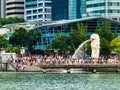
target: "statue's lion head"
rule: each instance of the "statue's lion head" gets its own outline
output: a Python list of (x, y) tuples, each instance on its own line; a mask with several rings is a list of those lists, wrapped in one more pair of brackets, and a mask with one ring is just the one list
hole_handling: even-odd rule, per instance
[(99, 35), (97, 34), (92, 34), (90, 38), (91, 41), (95, 40), (99, 40)]

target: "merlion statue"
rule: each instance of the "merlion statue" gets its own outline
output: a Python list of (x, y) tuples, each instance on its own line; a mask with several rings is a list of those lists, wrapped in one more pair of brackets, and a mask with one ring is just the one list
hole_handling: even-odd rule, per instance
[(100, 39), (98, 34), (92, 34), (90, 38), (91, 42), (91, 47), (92, 51), (91, 55), (92, 59), (98, 59), (99, 58), (100, 46)]

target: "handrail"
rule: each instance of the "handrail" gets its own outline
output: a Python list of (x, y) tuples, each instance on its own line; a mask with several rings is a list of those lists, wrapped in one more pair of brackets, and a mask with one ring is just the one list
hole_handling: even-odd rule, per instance
[(14, 70), (19, 72), (20, 71), (17, 67), (16, 69), (16, 65), (15, 67), (14, 65), (9, 59), (8, 62), (14, 69)]

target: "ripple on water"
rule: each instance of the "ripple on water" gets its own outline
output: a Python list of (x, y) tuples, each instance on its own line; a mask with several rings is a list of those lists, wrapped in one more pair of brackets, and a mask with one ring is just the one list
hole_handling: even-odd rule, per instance
[(48, 73), (47, 74), (39, 73), (29, 73), (31, 72), (25, 73), (18, 73), (12, 72), (8, 73), (8, 72), (6, 73), (2, 72), (4, 73), (0, 73), (0, 90), (120, 90), (120, 85), (119, 87), (120, 81), (120, 75), (118, 74), (54, 74), (56, 73), (52, 74)]

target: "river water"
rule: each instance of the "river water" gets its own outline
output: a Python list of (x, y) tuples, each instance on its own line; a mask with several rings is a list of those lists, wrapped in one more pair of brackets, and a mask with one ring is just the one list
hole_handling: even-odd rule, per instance
[(73, 73), (69, 74), (61, 73), (62, 74), (52, 73), (46, 73), (46, 74), (34, 72), (23, 72), (17, 73), (19, 72), (0, 72), (0, 90), (120, 90), (120, 75), (118, 74), (77, 74)]

